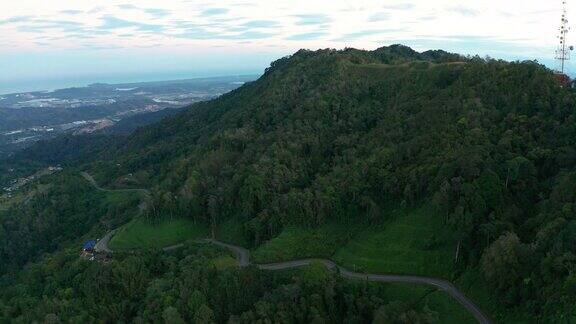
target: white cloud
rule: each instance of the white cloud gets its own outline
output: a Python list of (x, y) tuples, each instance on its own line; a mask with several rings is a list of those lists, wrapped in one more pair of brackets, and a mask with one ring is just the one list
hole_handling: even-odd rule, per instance
[[(144, 47), (160, 48), (166, 51), (222, 52), (231, 53), (237, 51), (258, 53), (273, 48), (281, 54), (287, 54), (301, 47), (314, 48), (334, 47), (339, 48), (349, 46), (369, 49), (400, 42), (405, 42), (419, 49), (440, 48), (467, 53), (498, 55), (508, 58), (519, 57), (546, 58), (552, 56), (555, 45), (560, 3), (537, 0), (425, 0), (357, 0), (352, 3), (348, 0), (293, 0), (289, 1), (271, 0), (221, 0), (217, 2), (202, 0), (98, 0), (94, 1), (44, 0), (0, 1), (0, 53), (23, 53), (61, 50), (65, 51), (106, 48), (138, 49)], [(570, 14), (576, 22), (576, 6)]]

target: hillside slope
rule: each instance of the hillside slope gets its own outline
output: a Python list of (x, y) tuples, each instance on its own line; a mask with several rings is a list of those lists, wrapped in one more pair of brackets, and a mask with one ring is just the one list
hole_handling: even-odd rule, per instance
[(102, 180), (117, 178), (129, 173), (156, 190), (155, 209), (204, 220), (214, 227), (230, 217), (240, 219), (245, 237), (255, 245), (276, 236), (288, 225), (315, 227), (330, 221), (376, 223), (384, 221), (390, 206), (419, 204), (424, 201), (434, 206), (458, 243), (461, 266), (481, 267), (503, 303), (511, 306), (530, 303), (537, 313), (574, 299), (572, 294), (555, 294), (572, 286), (570, 274), (574, 268), (575, 190), (576, 141), (575, 97), (571, 91), (559, 87), (548, 70), (533, 62), (514, 63), (461, 57), (441, 52), (417, 53), (406, 47), (393, 46), (369, 52), (353, 50), (302, 51), (273, 63), (262, 78), (214, 101), (197, 105), (180, 115), (138, 132), (123, 145), (116, 167), (109, 165), (99, 169)]
[(259, 79), (213, 101), (193, 105), (184, 112), (152, 126), (141, 128), (129, 137), (97, 154), (107, 157), (90, 165), (91, 173), (108, 186), (130, 183), (153, 190), (153, 197), (146, 217), (155, 223), (164, 218), (187, 217), (210, 224), (214, 233), (223, 224), (233, 220), (243, 240), (256, 247), (290, 227), (317, 228), (329, 223), (354, 224), (386, 224), (393, 209), (423, 205), (432, 206), (433, 214), (450, 231), (447, 239), (455, 243), (456, 268), (479, 270), (503, 308), (523, 307), (537, 317), (565, 318), (576, 299), (576, 220), (576, 98), (572, 90), (559, 87), (550, 71), (533, 62), (508, 62), (464, 57), (439, 51), (420, 53), (399, 45), (370, 51), (346, 50), (301, 51), (277, 61)]

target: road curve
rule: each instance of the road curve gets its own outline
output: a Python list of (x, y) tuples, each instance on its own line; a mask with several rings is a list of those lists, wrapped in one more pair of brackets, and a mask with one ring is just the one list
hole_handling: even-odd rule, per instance
[[(373, 282), (425, 284), (433, 286), (447, 293), (469, 311), (480, 324), (492, 324), (490, 318), (473, 302), (468, 298), (452, 283), (442, 279), (419, 276), (370, 274), (354, 272), (346, 269), (327, 259), (302, 259), (291, 261), (267, 264), (254, 264), (258, 269), (272, 271), (283, 270), (307, 266), (313, 263), (321, 263), (328, 269), (336, 272), (344, 278), (354, 280), (360, 280)], [(242, 247), (226, 243), (213, 239), (203, 239), (197, 241), (201, 243), (209, 243), (232, 251), (236, 256), (240, 268), (251, 266), (249, 250)], [(149, 190), (145, 189), (106, 189), (99, 187), (94, 178), (84, 171), (80, 174), (98, 190), (110, 192), (117, 191), (133, 191), (142, 192), (149, 196)], [(112, 230), (105, 235), (102, 239), (97, 242), (95, 250), (99, 252), (106, 252), (110, 253), (113, 251), (108, 247), (108, 243), (114, 234), (116, 230)], [(182, 243), (162, 249), (168, 251), (183, 247)]]
[(112, 251), (108, 246), (108, 244), (115, 232), (115, 230), (112, 230), (105, 234), (105, 236), (99, 240), (98, 241), (94, 247), (95, 252), (102, 252), (111, 253)]
[[(468, 298), (451, 283), (442, 279), (418, 276), (369, 274), (354, 272), (346, 269), (327, 259), (302, 259), (298, 260), (277, 263), (265, 264), (254, 264), (259, 269), (273, 271), (291, 269), (309, 265), (313, 263), (320, 263), (330, 270), (336, 271), (344, 278), (354, 280), (361, 280), (375, 282), (425, 284), (431, 285), (447, 293), (456, 300), (473, 315), (478, 322), (482, 324), (491, 324), (492, 322), (488, 316), (473, 302)], [(227, 249), (231, 251), (236, 255), (238, 263), (240, 267), (246, 267), (251, 265), (250, 258), (250, 252), (245, 248), (225, 243), (212, 239), (206, 239), (201, 241), (213, 244)]]
[(81, 176), (87, 180), (93, 187), (99, 191), (108, 192), (139, 192), (144, 194), (147, 196), (151, 195), (150, 194), (150, 190), (141, 188), (127, 189), (108, 189), (100, 187), (96, 181), (93, 177), (93, 176), (86, 172), (80, 172)]
[[(96, 190), (104, 192), (135, 192), (142, 193), (146, 197), (150, 197), (150, 191), (147, 189), (138, 188), (134, 189), (107, 189), (100, 187), (94, 178), (87, 172), (80, 172), (81, 176), (89, 182)], [(111, 253), (113, 252), (108, 245), (111, 239), (117, 230), (115, 229), (105, 234), (96, 244), (94, 248), (95, 252), (102, 252)], [(142, 199), (138, 207), (140, 213), (144, 211), (146, 207), (145, 199)], [(174, 249), (174, 247), (169, 247), (169, 249)]]

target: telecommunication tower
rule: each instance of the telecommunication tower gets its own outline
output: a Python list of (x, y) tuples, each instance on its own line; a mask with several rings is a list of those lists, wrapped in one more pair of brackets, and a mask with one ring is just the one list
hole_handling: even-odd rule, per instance
[(556, 71), (558, 74), (565, 75), (565, 65), (566, 61), (570, 60), (571, 52), (574, 48), (573, 46), (567, 46), (567, 35), (571, 28), (568, 26), (567, 11), (567, 0), (562, 0), (562, 13), (561, 24), (559, 30), (560, 31), (558, 49), (557, 47), (555, 59), (557, 60), (557, 67)]

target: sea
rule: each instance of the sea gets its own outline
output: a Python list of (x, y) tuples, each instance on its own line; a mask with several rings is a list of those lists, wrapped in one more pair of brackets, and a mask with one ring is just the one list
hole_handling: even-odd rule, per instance
[(49, 79), (42, 79), (0, 80), (0, 95), (7, 94), (42, 91), (51, 91), (74, 87), (84, 87), (96, 83), (120, 84), (127, 83), (149, 82), (175, 80), (180, 80), (210, 77), (219, 77), (241, 75), (258, 75), (263, 73), (263, 71), (251, 70), (238, 70), (234, 71), (218, 71), (196, 72), (178, 72), (145, 74), (123, 74), (101, 75), (87, 75)]

